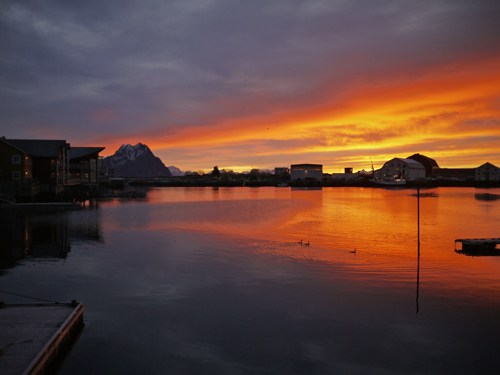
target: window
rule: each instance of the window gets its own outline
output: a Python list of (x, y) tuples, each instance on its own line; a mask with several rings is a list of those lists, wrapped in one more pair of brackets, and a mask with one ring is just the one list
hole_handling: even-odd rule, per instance
[(12, 155), (12, 163), (15, 164), (20, 164), (21, 160), (21, 159), (20, 155)]
[(20, 180), (21, 174), (19, 171), (14, 171), (12, 176), (13, 180)]

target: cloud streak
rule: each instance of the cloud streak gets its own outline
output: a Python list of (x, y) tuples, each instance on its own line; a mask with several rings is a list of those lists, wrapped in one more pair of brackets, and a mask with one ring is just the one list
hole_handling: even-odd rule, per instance
[[(0, 6), (2, 41), (0, 48), (0, 124), (6, 137), (64, 137), (74, 144), (106, 146), (106, 154), (111, 154), (123, 143), (146, 143), (169, 165), (175, 164), (185, 170), (211, 169), (215, 165), (244, 169), (249, 165), (266, 168), (303, 161), (321, 163), (335, 171), (347, 162), (359, 167), (373, 156), (374, 160), (420, 152), (452, 166), (476, 166), (486, 160), (500, 165), (500, 155), (487, 139), (499, 136), (500, 88), (500, 5), (490, 1), (424, 1), (420, 2), (380, 1), (368, 8), (364, 1), (210, 1), (119, 1), (72, 3), (45, 1), (30, 2), (4, 1)], [(429, 144), (447, 145), (445, 150), (435, 147)]]

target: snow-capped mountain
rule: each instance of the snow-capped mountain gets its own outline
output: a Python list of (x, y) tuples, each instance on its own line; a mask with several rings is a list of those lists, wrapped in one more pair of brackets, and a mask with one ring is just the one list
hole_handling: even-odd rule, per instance
[(168, 168), (172, 175), (173, 176), (184, 176), (184, 172), (183, 172), (178, 168), (174, 166), (169, 166)]
[(141, 143), (139, 143), (134, 146), (129, 144), (123, 145), (114, 153), (116, 154), (104, 158), (102, 168), (102, 170), (105, 174), (109, 168), (113, 168), (113, 173), (114, 177), (172, 177), (172, 175), (167, 167), (163, 163), (160, 158), (156, 157), (151, 151), (148, 146)]

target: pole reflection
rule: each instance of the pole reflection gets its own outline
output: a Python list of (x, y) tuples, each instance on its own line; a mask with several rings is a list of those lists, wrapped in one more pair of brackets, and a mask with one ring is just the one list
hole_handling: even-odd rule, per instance
[(418, 315), (419, 311), (419, 281), (420, 259), (420, 189), (418, 185), (417, 188), (417, 231), (418, 233), (417, 238), (418, 236), (417, 245), (417, 278), (416, 299), (416, 312)]

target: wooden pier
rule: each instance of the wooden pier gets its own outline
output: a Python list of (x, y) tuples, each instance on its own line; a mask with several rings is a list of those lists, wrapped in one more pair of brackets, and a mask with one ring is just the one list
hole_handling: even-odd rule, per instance
[(61, 365), (80, 335), (84, 327), (83, 318), (84, 305), (75, 301), (69, 303), (37, 303), (9, 304), (0, 302), (0, 375), (40, 375), (54, 373)]
[(462, 251), (476, 251), (474, 250), (483, 251), (494, 251), (499, 243), (500, 245), (500, 238), (481, 238), (477, 239), (455, 239), (455, 248), (457, 242), (462, 244)]

